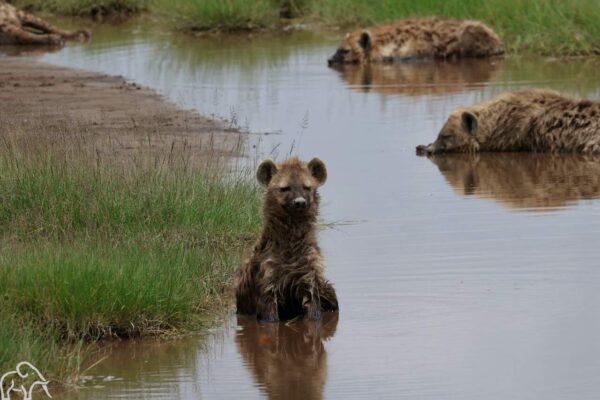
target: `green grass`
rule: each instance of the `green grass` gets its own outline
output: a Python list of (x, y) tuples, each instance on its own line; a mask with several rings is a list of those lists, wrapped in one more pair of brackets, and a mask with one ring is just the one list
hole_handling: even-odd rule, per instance
[(316, 24), (350, 29), (406, 17), (432, 15), (481, 20), (493, 27), (504, 40), (508, 51), (560, 55), (587, 55), (600, 53), (600, 3), (595, 0), (387, 0), (380, 1), (358, 0), (112, 0), (16, 0), (17, 4), (62, 14), (85, 15), (114, 12), (121, 13), (137, 13), (145, 11), (165, 17), (178, 30), (196, 31), (201, 30), (221, 30), (226, 31), (279, 28), (289, 23), (288, 17), (298, 18)]
[(64, 15), (87, 16), (92, 16), (116, 14), (136, 14), (148, 10), (151, 0), (15, 0), (14, 3), (19, 6), (35, 10), (41, 10)]
[(83, 139), (76, 134), (23, 136), (0, 133), (0, 298), (3, 302), (0, 317), (0, 371), (12, 369), (19, 361), (28, 360), (46, 372), (48, 377), (62, 381), (76, 374), (85, 362), (84, 344), (107, 338), (123, 338), (183, 333), (203, 327), (228, 306), (231, 277), (246, 243), (259, 230), (259, 194), (255, 186), (245, 176), (220, 176), (202, 166), (195, 167), (186, 161), (166, 163), (156, 161), (118, 163), (100, 161), (93, 156), (96, 139), (76, 146), (71, 142)]
[(174, 20), (174, 24), (178, 29), (199, 31), (212, 29), (229, 31), (234, 30), (250, 30), (260, 28), (274, 27), (279, 22), (279, 10), (272, 0), (226, 0), (218, 1), (196, 0), (177, 0), (165, 1), (159, 0), (156, 5), (160, 11)]
[(155, 10), (172, 18), (179, 29), (196, 31), (209, 30), (234, 31), (268, 28), (275, 28), (279, 26), (282, 18), (300, 17), (309, 11), (313, 0), (224, 0), (220, 1), (198, 0), (155, 0), (153, 4)]
[(547, 54), (585, 54), (600, 53), (600, 26), (597, 22), (600, 17), (600, 3), (594, 0), (423, 0), (416, 1), (392, 0), (377, 2), (363, 0), (325, 0), (314, 2), (311, 11), (316, 18), (331, 24), (343, 26), (362, 26), (412, 16), (441, 16), (476, 19), (481, 20), (493, 27), (503, 39), (509, 51), (523, 51)]

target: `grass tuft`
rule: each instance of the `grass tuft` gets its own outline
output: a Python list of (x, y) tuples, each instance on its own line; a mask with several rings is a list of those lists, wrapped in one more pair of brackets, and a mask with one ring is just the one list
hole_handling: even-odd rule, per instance
[(195, 0), (179, 0), (165, 1), (159, 0), (157, 7), (166, 15), (170, 16), (175, 22), (177, 29), (191, 31), (217, 30), (224, 31), (231, 31), (250, 30), (273, 27), (279, 22), (279, 10), (272, 0), (229, 0), (217, 1)]
[(231, 30), (276, 27), (286, 24), (281, 16), (300, 17), (324, 25), (351, 29), (409, 17), (421, 17), (440, 16), (481, 20), (494, 28), (503, 39), (509, 52), (528, 52), (551, 55), (587, 55), (600, 53), (600, 4), (594, 0), (489, 0), (483, 3), (479, 0), (429, 0), (417, 1), (391, 0), (375, 2), (367, 0), (312, 0), (290, 1), (262, 0), (253, 1), (235, 0), (216, 2), (201, 0), (157, 0), (153, 7), (167, 12), (180, 30)]
[(595, 0), (476, 0), (388, 0), (375, 2), (367, 0), (128, 0), (15, 0), (17, 5), (39, 10), (80, 16), (117, 13), (132, 14), (146, 11), (166, 16), (179, 31), (203, 31), (207, 30), (228, 31), (274, 29), (287, 25), (290, 18), (298, 18), (322, 25), (351, 29), (408, 17), (442, 16), (460, 18), (478, 19), (492, 26), (504, 40), (507, 50), (513, 52), (526, 52), (550, 55), (587, 55), (600, 53), (600, 4)]
[(79, 16), (102, 16), (116, 14), (137, 14), (148, 10), (152, 0), (14, 0), (15, 4), (26, 9), (47, 11), (57, 14)]
[(363, 26), (408, 17), (444, 16), (449, 17), (475, 19), (483, 21), (493, 27), (503, 39), (509, 51), (523, 51), (547, 54), (560, 54), (567, 55), (600, 53), (600, 26), (597, 22), (600, 17), (600, 4), (593, 0), (490, 0), (483, 2), (476, 0), (434, 0), (412, 1), (392, 0), (377, 2), (362, 0), (327, 0), (319, 2), (313, 2), (311, 11), (318, 19), (337, 26)]
[(50, 378), (62, 380), (78, 371), (84, 356), (82, 344), (108, 338), (128, 338), (183, 332), (200, 328), (227, 307), (230, 280), (247, 240), (259, 230), (259, 194), (257, 188), (242, 174), (223, 176), (201, 164), (197, 166), (184, 159), (167, 164), (155, 161), (139, 162), (134, 154), (127, 154), (129, 162), (101, 162), (93, 156), (98, 150), (98, 138), (81, 136), (75, 127), (63, 127), (61, 135), (46, 135), (42, 131), (29, 136), (4, 124), (0, 134), (0, 298), (3, 304), (0, 319), (0, 370), (8, 370), (20, 361), (27, 360), (44, 369)]

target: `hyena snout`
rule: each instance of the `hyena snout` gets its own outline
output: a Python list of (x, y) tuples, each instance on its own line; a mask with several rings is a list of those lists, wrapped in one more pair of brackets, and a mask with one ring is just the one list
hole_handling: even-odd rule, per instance
[(299, 196), (295, 198), (294, 198), (292, 202), (293, 205), (295, 209), (301, 210), (307, 208), (307, 200), (303, 197)]
[(333, 56), (328, 59), (328, 65), (331, 66), (337, 64), (341, 64), (349, 62), (347, 58), (348, 58), (350, 51), (350, 50), (342, 48), (339, 48)]

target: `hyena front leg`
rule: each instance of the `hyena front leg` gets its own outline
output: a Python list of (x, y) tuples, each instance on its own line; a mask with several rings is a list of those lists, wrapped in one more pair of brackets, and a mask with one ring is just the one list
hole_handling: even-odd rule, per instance
[(22, 11), (19, 13), (19, 17), (23, 25), (40, 31), (47, 34), (56, 35), (68, 40), (76, 40), (83, 41), (88, 40), (91, 36), (90, 31), (83, 31), (71, 32), (62, 30), (49, 23), (46, 21), (26, 12)]
[(258, 301), (257, 308), (257, 317), (259, 321), (264, 322), (279, 322), (277, 299), (273, 289), (269, 289), (261, 295)]
[(338, 311), (339, 307), (337, 297), (335, 290), (329, 281), (323, 281), (320, 286), (320, 292), (319, 290), (321, 304), (323, 311), (329, 312)]
[(306, 288), (303, 290), (302, 305), (304, 312), (305, 319), (312, 321), (317, 321), (321, 319), (321, 302), (319, 292), (319, 288), (314, 279), (311, 279), (307, 284)]
[(51, 24), (33, 15), (23, 11), (20, 11), (18, 16), (24, 26), (27, 26), (36, 29), (45, 33), (50, 33), (59, 35), (64, 36), (68, 34), (68, 32), (63, 31), (57, 28)]
[(251, 269), (252, 265), (249, 263), (245, 263), (237, 272), (234, 278), (234, 282), (236, 302), (237, 313), (245, 315), (256, 315), (256, 288), (254, 278)]
[(12, 25), (4, 27), (3, 28), (0, 33), (1, 34), (11, 38), (11, 42), (18, 44), (28, 44), (53, 45), (62, 46), (64, 43), (64, 39), (60, 35), (52, 34), (36, 34), (28, 32), (17, 26)]

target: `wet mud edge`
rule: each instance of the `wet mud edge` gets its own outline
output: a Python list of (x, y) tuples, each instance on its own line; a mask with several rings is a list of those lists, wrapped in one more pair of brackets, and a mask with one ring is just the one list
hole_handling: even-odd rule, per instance
[(20, 126), (31, 121), (42, 123), (46, 134), (58, 129), (66, 123), (73, 124), (97, 138), (115, 138), (121, 144), (118, 152), (122, 153), (151, 143), (152, 151), (158, 153), (169, 151), (175, 143), (185, 143), (197, 160), (240, 156), (242, 135), (238, 130), (228, 128), (224, 121), (204, 117), (194, 111), (184, 110), (168, 101), (152, 89), (128, 81), (120, 76), (114, 76), (46, 64), (31, 58), (17, 57), (0, 57), (0, 118), (5, 126)]

